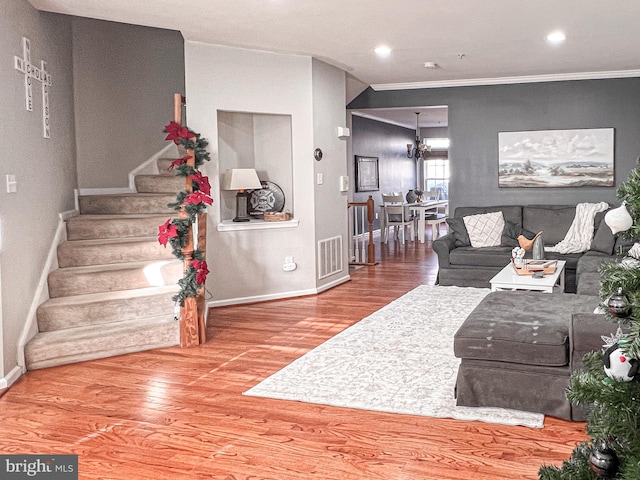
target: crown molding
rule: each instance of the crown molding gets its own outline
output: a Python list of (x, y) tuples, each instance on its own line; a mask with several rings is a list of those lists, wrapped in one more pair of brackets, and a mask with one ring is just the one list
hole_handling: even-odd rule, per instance
[(434, 81), (420, 82), (397, 83), (381, 84), (371, 84), (371, 88), (376, 91), (439, 88), (494, 85), (550, 82), (580, 80), (607, 79), (620, 78), (640, 77), (640, 70), (622, 70), (620, 71), (594, 72), (588, 72), (557, 74), (526, 76), (487, 78)]

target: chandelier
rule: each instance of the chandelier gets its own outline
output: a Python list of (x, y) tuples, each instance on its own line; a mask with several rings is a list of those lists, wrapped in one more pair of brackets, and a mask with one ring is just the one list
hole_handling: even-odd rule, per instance
[(416, 112), (416, 134), (415, 145), (411, 144), (412, 143), (407, 144), (407, 158), (415, 158), (416, 160), (423, 159), (427, 159), (427, 154), (431, 151), (431, 147), (425, 144), (420, 142), (420, 132), (418, 123), (420, 112)]

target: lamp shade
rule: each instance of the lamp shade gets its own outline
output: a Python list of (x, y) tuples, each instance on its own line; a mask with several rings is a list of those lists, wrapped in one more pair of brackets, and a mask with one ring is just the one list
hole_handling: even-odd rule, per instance
[(226, 169), (222, 187), (223, 190), (235, 190), (258, 189), (262, 188), (259, 178), (255, 169), (250, 168), (242, 169)]

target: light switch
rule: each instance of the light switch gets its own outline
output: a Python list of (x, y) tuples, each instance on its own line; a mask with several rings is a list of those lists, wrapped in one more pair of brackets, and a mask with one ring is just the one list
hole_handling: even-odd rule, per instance
[(318, 173), (317, 176), (317, 185), (322, 185), (323, 183), (323, 173)]
[(6, 175), (7, 194), (8, 193), (16, 193), (17, 191), (17, 185), (16, 176), (14, 175)]

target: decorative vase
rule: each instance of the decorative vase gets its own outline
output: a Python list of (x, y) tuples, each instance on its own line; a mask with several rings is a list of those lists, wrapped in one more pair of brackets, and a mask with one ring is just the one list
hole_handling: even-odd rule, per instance
[(614, 234), (628, 230), (633, 224), (633, 219), (629, 213), (626, 206), (626, 202), (623, 201), (621, 206), (611, 210), (607, 212), (604, 219), (606, 224), (608, 225), (612, 232)]
[(532, 249), (532, 258), (535, 260), (544, 260), (544, 244), (543, 240), (542, 235), (540, 235), (535, 238)]
[(405, 197), (408, 203), (415, 203), (417, 199), (417, 195), (413, 189), (409, 190)]

